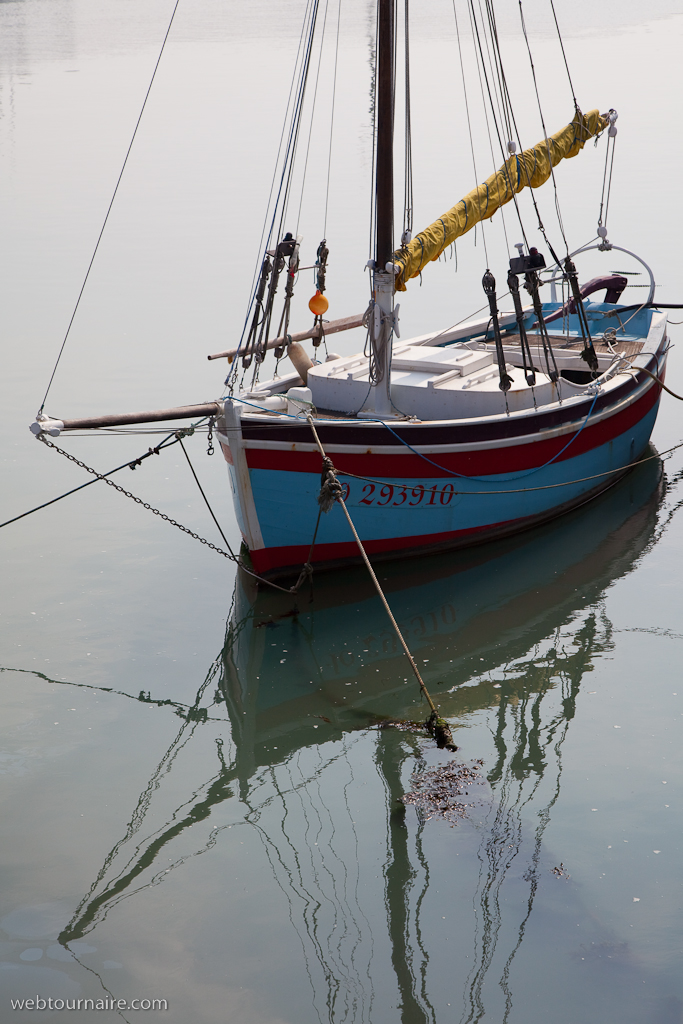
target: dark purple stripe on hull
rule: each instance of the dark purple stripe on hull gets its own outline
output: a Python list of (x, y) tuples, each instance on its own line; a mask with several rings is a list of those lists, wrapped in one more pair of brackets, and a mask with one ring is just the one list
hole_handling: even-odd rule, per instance
[[(573, 405), (569, 408), (560, 406), (549, 412), (485, 423), (476, 420), (471, 423), (443, 424), (418, 423), (414, 424), (398, 423), (391, 427), (401, 439), (414, 446), (448, 444), (465, 444), (528, 437), (544, 430), (554, 429), (579, 420), (587, 415), (593, 400), (591, 396), (581, 405)], [(349, 419), (348, 423), (327, 423), (317, 420), (316, 427), (323, 445), (352, 444), (374, 447), (400, 443), (381, 423), (364, 423)], [(310, 443), (311, 436), (308, 424), (289, 421), (255, 422), (243, 421), (242, 429), (244, 440), (281, 441)], [(649, 379), (642, 375), (640, 379), (631, 377), (615, 390), (597, 397), (593, 412), (598, 413), (622, 401)]]
[[(520, 471), (544, 465), (566, 447), (571, 435), (564, 435), (521, 445), (462, 452), (430, 453), (427, 458), (445, 468), (441, 469), (406, 449), (404, 454), (383, 453), (375, 435), (372, 452), (365, 454), (338, 453), (333, 458), (338, 471), (383, 478), (446, 477), (453, 473), (469, 476), (480, 476)], [(562, 462), (609, 442), (643, 419), (658, 400), (661, 388), (654, 383), (639, 399), (612, 416), (582, 430), (557, 461)], [(321, 459), (317, 452), (246, 447), (248, 468), (297, 472), (320, 473)], [(311, 443), (310, 428), (305, 424), (299, 441)], [(343, 443), (353, 443), (349, 435), (356, 436), (351, 428), (344, 431)], [(285, 440), (279, 436), (271, 435), (270, 440)], [(410, 444), (422, 443), (416, 440), (411, 435)], [(388, 434), (393, 445), (398, 442)], [(576, 422), (576, 410), (572, 414)], [(284, 430), (292, 429), (286, 424)], [(588, 403), (584, 416), (590, 407)]]

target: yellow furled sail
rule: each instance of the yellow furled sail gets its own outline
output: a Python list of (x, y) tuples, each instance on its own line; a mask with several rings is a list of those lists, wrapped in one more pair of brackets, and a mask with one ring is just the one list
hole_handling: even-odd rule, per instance
[(402, 268), (396, 278), (396, 290), (406, 291), (406, 282), (419, 274), (428, 262), (436, 260), (446, 247), (481, 221), (492, 217), (496, 211), (511, 200), (514, 194), (526, 187), (537, 188), (549, 179), (553, 167), (563, 159), (577, 155), (587, 141), (601, 132), (608, 126), (609, 120), (594, 110), (585, 115), (577, 110), (571, 123), (560, 131), (519, 154), (513, 154), (502, 167), (435, 222), (394, 253), (394, 262)]

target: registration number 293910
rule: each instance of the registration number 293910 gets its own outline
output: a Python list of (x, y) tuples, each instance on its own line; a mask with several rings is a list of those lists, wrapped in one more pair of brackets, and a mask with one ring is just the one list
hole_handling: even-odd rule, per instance
[(456, 491), (452, 482), (441, 485), (436, 484), (429, 487), (419, 484), (414, 486), (385, 484), (356, 481), (344, 482), (342, 497), (346, 500), (358, 505), (399, 507), (404, 506), (446, 506), (450, 504)]

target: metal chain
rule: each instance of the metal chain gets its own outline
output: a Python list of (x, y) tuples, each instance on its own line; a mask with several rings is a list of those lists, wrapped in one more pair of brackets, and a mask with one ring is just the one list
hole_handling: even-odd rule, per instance
[(211, 417), (209, 421), (208, 427), (208, 431), (207, 442), (208, 440), (207, 455), (212, 457), (215, 451), (213, 443), (213, 430), (215, 422), (215, 418)]
[[(237, 564), (241, 564), (237, 558), (191, 530), (170, 517), (105, 476), (88, 466), (71, 454), (60, 448), (41, 434), (37, 438), (47, 446), (53, 449), (92, 475), (101, 480), (114, 489), (143, 507), (207, 547)], [(155, 450), (150, 448), (150, 452)]]
[[(87, 465), (46, 438), (44, 434), (39, 434), (37, 439), (92, 475), (170, 524), (208, 548), (231, 561), (257, 581), (285, 594), (296, 594), (306, 579), (311, 577), (313, 570), (310, 560), (317, 535), (318, 525), (315, 530), (308, 560), (303, 566), (298, 581), (290, 588), (285, 588), (247, 568), (238, 556), (221, 548), (179, 523), (156, 508)], [(177, 440), (194, 433), (194, 428), (177, 431), (176, 436)], [(148, 454), (160, 454), (161, 446), (157, 448), (150, 448)], [(140, 459), (130, 463), (131, 470), (141, 463)]]

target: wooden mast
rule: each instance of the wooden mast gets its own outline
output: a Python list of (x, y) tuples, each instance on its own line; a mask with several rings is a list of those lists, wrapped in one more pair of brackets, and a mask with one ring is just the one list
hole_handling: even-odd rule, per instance
[(376, 88), (376, 160), (375, 205), (376, 227), (373, 279), (374, 307), (370, 322), (370, 335), (374, 373), (373, 387), (364, 413), (384, 417), (393, 416), (390, 392), (391, 340), (393, 325), (393, 301), (395, 276), (393, 270), (393, 222), (394, 218), (393, 171), (394, 71), (395, 0), (378, 0), (378, 42)]
[(392, 258), (394, 249), (393, 242), (394, 201), (393, 190), (394, 76), (394, 32), (395, 0), (379, 0), (378, 56), (376, 102), (377, 130), (376, 171), (376, 237), (375, 258), (378, 270), (384, 271), (386, 265)]

